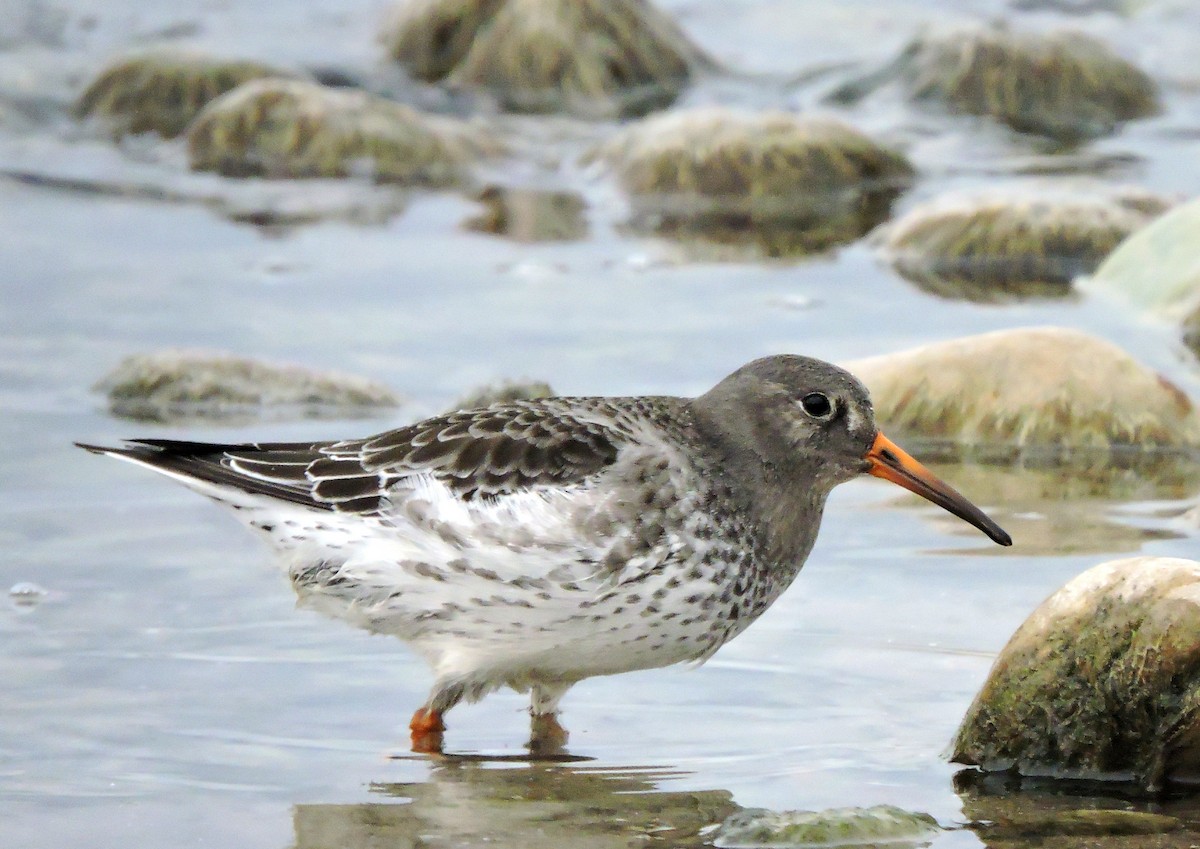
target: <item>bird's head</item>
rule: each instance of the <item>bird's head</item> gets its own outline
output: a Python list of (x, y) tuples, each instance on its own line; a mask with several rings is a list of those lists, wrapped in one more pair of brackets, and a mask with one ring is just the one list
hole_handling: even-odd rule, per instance
[(802, 481), (822, 498), (834, 486), (864, 473), (884, 478), (925, 498), (970, 523), (1001, 545), (1011, 545), (1011, 538), (981, 510), (879, 432), (868, 392), (858, 380), (842, 369), (817, 359), (781, 354), (756, 360), (739, 369), (693, 403), (696, 414), (728, 451), (762, 465), (774, 474)]

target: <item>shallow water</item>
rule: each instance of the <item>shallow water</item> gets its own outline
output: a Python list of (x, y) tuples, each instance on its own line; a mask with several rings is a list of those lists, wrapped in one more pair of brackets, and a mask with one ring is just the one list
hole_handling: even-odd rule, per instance
[[(150, 434), (145, 427), (111, 418), (89, 387), (126, 354), (167, 346), (210, 347), (362, 373), (396, 386), (411, 402), (387, 420), (154, 429), (152, 434), (209, 439), (326, 437), (369, 432), (440, 409), (475, 384), (502, 377), (542, 377), (562, 393), (697, 393), (750, 357), (789, 349), (838, 361), (995, 328), (1052, 323), (1082, 328), (1116, 342), (1197, 395), (1200, 373), (1171, 328), (1144, 321), (1094, 297), (989, 305), (940, 300), (895, 277), (862, 243), (801, 262), (691, 262), (688, 247), (624, 234), (620, 200), (605, 178), (575, 164), (575, 154), (614, 128), (549, 118), (501, 121), (527, 156), (497, 168), (492, 180), (582, 195), (588, 235), (534, 246), (462, 227), (482, 206), (457, 193), (407, 195), (350, 181), (276, 185), (185, 175), (179, 145), (130, 144), (119, 150), (65, 118), (64, 105), (108, 54), (161, 39), (269, 60), (342, 68), (375, 80), (373, 33), (385, 4), (356, 0), (321, 12), (289, 0), (237, 4), (0, 1), (0, 169), (0, 385), (1, 589), (31, 581), (47, 593), (37, 604), (0, 603), (0, 844), (17, 847), (478, 845), (700, 845), (698, 830), (739, 807), (808, 808), (886, 803), (929, 812), (948, 827), (977, 816), (956, 793), (942, 752), (996, 652), (1035, 604), (1075, 574), (1104, 559), (1138, 553), (1195, 557), (1197, 526), (1179, 516), (1200, 501), (1200, 471), (1187, 463), (1131, 476), (937, 465), (1014, 533), (1017, 545), (1003, 551), (937, 509), (873, 480), (844, 485), (832, 498), (819, 544), (796, 585), (751, 629), (699, 670), (669, 669), (587, 681), (564, 701), (575, 763), (437, 762), (405, 757), (408, 715), (430, 683), (423, 665), (402, 646), (298, 610), (262, 546), (207, 502), (165, 480), (77, 451), (70, 443)], [(1060, 158), (990, 126), (876, 101), (848, 116), (907, 149), (922, 173), (897, 210), (946, 189), (1022, 181), (1024, 171), (1100, 161), (1107, 166), (1069, 179), (1132, 184), (1179, 197), (1200, 193), (1200, 70), (1193, 61), (1200, 16), (1185, 3), (1147, 2), (1128, 20), (1104, 13), (1069, 19), (1112, 41), (1165, 84), (1168, 112)], [(833, 77), (883, 61), (926, 20), (1011, 14), (1003, 4), (679, 0), (662, 3), (721, 61), (751, 73), (702, 81), (684, 101), (810, 108)], [(520, 756), (527, 728), (521, 696), (501, 693), (452, 713), (447, 746), (455, 752)], [(979, 846), (982, 839), (959, 828), (936, 839), (935, 846)], [(251, 226), (296, 214), (319, 220), (296, 226)], [(1020, 14), (1032, 26), (1061, 19), (1042, 12)], [(795, 75), (816, 68), (832, 69), (805, 83)], [(1126, 804), (1082, 797), (1076, 807)]]

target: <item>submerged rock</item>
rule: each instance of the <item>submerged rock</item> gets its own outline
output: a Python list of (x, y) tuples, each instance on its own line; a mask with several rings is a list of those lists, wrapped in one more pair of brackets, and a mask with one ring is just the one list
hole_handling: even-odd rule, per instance
[(361, 91), (328, 88), (304, 81), (262, 80), (246, 84), (212, 102), (197, 118), (187, 133), (191, 168), (236, 176), (260, 176), (286, 178), (364, 176), (381, 182), (445, 187), (465, 180), (470, 163), (500, 148), (477, 126), (427, 114)]
[(852, 242), (866, 233), (887, 216), (887, 203), (862, 210), (844, 209), (831, 211), (823, 220), (796, 221), (715, 221), (710, 219), (658, 221), (651, 227), (646, 219), (635, 220), (627, 229), (635, 235), (654, 235), (670, 241), (661, 247), (659, 261), (669, 264), (700, 263), (743, 263), (767, 260), (793, 260), (805, 258)]
[(268, 363), (220, 352), (198, 350), (172, 349), (127, 357), (93, 388), (107, 394), (110, 411), (118, 417), (147, 421), (243, 420), (374, 415), (401, 404), (400, 398), (384, 385), (356, 376), (336, 372), (316, 371), (294, 365)]
[(938, 343), (845, 364), (871, 391), (878, 420), (890, 431), (966, 446), (982, 446), (981, 456), (1009, 458), (1031, 449), (1069, 456), (1076, 449), (1191, 449), (1200, 446), (1200, 419), (1192, 402), (1179, 388), (1110, 343), (1073, 329), (1047, 327), (1004, 330)]
[(852, 83), (833, 95), (838, 100), (853, 100), (892, 78), (901, 80), (914, 99), (938, 101), (954, 112), (992, 117), (1018, 131), (1040, 134), (1069, 143), (1106, 134), (1122, 122), (1155, 114), (1159, 111), (1157, 88), (1145, 73), (1110, 50), (1105, 44), (1079, 32), (1065, 30), (1043, 33), (1014, 31), (1005, 26), (972, 24), (934, 31), (913, 41), (891, 65), (871, 77)]
[(104, 122), (114, 137), (151, 132), (170, 138), (180, 135), (207, 104), (221, 95), (249, 81), (266, 78), (299, 79), (299, 74), (257, 62), (229, 60), (194, 52), (159, 50), (124, 57), (105, 68), (87, 87), (74, 106), (77, 117), (93, 117)]
[(916, 207), (884, 229), (880, 237), (881, 251), (900, 274), (927, 290), (943, 296), (973, 300), (994, 300), (1015, 296), (1066, 295), (1074, 278), (1092, 271), (1128, 235), (1142, 227), (1168, 207), (1166, 201), (1141, 193), (1114, 197), (1065, 193), (1040, 188), (1027, 191), (943, 196)]
[(730, 816), (723, 822), (713, 837), (713, 845), (722, 849), (757, 849), (761, 847), (834, 847), (871, 846), (882, 843), (897, 847), (925, 843), (940, 831), (937, 821), (927, 814), (910, 812), (888, 804), (865, 808), (840, 808), (817, 811), (790, 811), (778, 812), (765, 809), (745, 809)]
[(802, 117), (780, 112), (750, 113), (717, 106), (657, 115), (635, 123), (589, 154), (589, 159), (607, 164), (630, 196), (636, 229), (693, 236), (711, 231), (720, 242), (722, 235), (753, 239), (758, 229), (775, 225), (792, 233), (794, 240), (817, 250), (858, 237), (886, 217), (892, 200), (911, 179), (913, 170), (901, 154), (882, 146), (856, 130), (837, 121)]
[(523, 111), (567, 110), (598, 115), (639, 113), (671, 103), (695, 71), (709, 61), (669, 17), (644, 0), (408, 0), (397, 6), (382, 38), (391, 56), (418, 79), (489, 91), (507, 108)]
[(521, 400), (532, 400), (554, 396), (554, 391), (547, 382), (532, 380), (520, 380), (512, 381), (506, 380), (491, 384), (477, 387), (458, 399), (450, 409), (451, 411), (472, 409), (498, 403)]
[(1138, 557), (1100, 564), (1072, 580), (1040, 605), (1007, 643), (963, 721), (954, 741), (952, 760), (990, 770), (1014, 770), (1023, 774), (1131, 781), (1147, 789), (1158, 789), (1170, 780), (1200, 780), (1200, 562), (1164, 557)]
[[(969, 819), (965, 825), (990, 849), (1029, 849), (1036, 846), (1047, 847), (1105, 849), (1189, 849), (1200, 841), (1200, 829), (1193, 823), (1168, 814), (1172, 806), (1154, 797), (1141, 799), (1127, 787), (1099, 786), (1095, 783), (991, 773), (966, 768), (954, 776), (955, 789), (962, 799), (963, 815)], [(1185, 803), (1182, 813), (1195, 808)]]
[(551, 241), (568, 241), (582, 238), (587, 235), (586, 207), (583, 197), (575, 192), (520, 188), (491, 185), (481, 190), (474, 198), (485, 207), (481, 214), (466, 221), (464, 225), (467, 229), (503, 236), (519, 242), (531, 243)]

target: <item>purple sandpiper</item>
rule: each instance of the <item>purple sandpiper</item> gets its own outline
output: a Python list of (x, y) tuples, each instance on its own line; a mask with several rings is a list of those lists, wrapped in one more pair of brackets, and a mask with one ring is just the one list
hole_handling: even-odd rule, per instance
[(980, 510), (878, 432), (867, 391), (852, 375), (820, 360), (784, 355), (759, 359), (741, 368), (699, 397), (561, 397), (509, 402), (443, 415), (363, 439), (312, 443), (215, 444), (153, 439), (133, 440), (125, 447), (80, 446), (152, 468), (231, 508), (279, 549), (293, 588), (307, 606), (408, 642), (429, 664), (436, 678), (431, 694), (410, 723), (415, 751), (441, 751), (445, 711), (504, 686), (531, 694), (534, 737), (566, 739), (556, 719), (559, 700), (582, 678), (706, 659), (750, 624), (792, 583), (814, 544), (826, 498), (834, 486), (865, 473), (885, 478), (932, 501), (1007, 546), (1012, 539)]

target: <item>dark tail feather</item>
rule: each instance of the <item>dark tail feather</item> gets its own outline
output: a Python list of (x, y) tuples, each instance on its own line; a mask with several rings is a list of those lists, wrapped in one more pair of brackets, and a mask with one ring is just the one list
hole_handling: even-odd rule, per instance
[(75, 443), (79, 447), (93, 453), (108, 455), (127, 460), (167, 474), (291, 502), (310, 508), (333, 510), (333, 505), (314, 501), (311, 488), (307, 481), (298, 480), (295, 484), (262, 479), (245, 475), (229, 465), (229, 461), (239, 454), (251, 456), (277, 450), (312, 451), (314, 446), (294, 444), (222, 444), (160, 439), (134, 439), (127, 446), (114, 447)]

